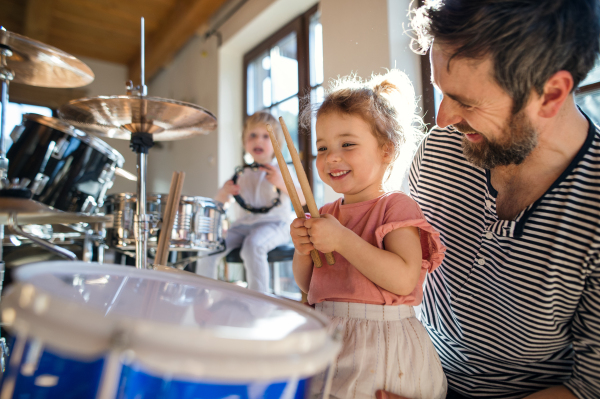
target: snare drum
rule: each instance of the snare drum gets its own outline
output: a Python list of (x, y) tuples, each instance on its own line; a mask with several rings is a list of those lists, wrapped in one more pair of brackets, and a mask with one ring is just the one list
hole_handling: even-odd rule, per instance
[(34, 397), (39, 398), (204, 398), (268, 398), (294, 399), (308, 398), (313, 377), (328, 368), (339, 352), (342, 343), (327, 333), (328, 320), (308, 307), (299, 303), (271, 297), (226, 283), (204, 278), (185, 272), (165, 272), (79, 262), (48, 262), (21, 267), (16, 273), (19, 283), (8, 292), (1, 305), (3, 322), (11, 337), (11, 352), (0, 390), (2, 398)]
[[(212, 199), (196, 196), (182, 196), (177, 211), (171, 237), (171, 250), (188, 251), (217, 251), (222, 250), (224, 244), (222, 227), (224, 216), (223, 208)], [(135, 250), (135, 230), (134, 219), (136, 208), (136, 194), (122, 193), (107, 196), (105, 203), (105, 210), (107, 215), (112, 215), (113, 219), (112, 227), (107, 228), (107, 239), (110, 246), (123, 250)], [(148, 194), (147, 199), (146, 213), (152, 215), (152, 219), (148, 243), (148, 248), (157, 248), (158, 235), (168, 195), (164, 194)]]
[(124, 160), (123, 156), (101, 140), (85, 133), (58, 119), (34, 114), (25, 114), (21, 125), (16, 126), (11, 135), (13, 143), (7, 153), (9, 163), (8, 178), (12, 180), (16, 178), (30, 180), (29, 188), (33, 191), (33, 199), (63, 211), (74, 212), (92, 212), (101, 207), (107, 190), (112, 187), (116, 168), (123, 166)]

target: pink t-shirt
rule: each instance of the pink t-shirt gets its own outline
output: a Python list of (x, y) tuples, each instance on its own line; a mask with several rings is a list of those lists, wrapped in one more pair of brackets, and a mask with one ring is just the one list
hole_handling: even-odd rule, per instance
[[(341, 223), (369, 243), (382, 249), (385, 235), (398, 228), (413, 226), (419, 229), (422, 251), (422, 266), (419, 281), (412, 293), (405, 296), (396, 295), (374, 284), (338, 253), (334, 251), (335, 265), (328, 265), (321, 253), (323, 267), (313, 269), (308, 295), (308, 303), (313, 304), (325, 301), (335, 301), (387, 305), (417, 305), (421, 303), (423, 295), (423, 284), (427, 272), (431, 272), (441, 264), (446, 249), (441, 243), (438, 232), (427, 222), (418, 204), (406, 194), (392, 191), (372, 200), (358, 203), (343, 205), (341, 200), (322, 206), (320, 214), (328, 213), (336, 217)], [(377, 267), (376, 263), (371, 267)]]

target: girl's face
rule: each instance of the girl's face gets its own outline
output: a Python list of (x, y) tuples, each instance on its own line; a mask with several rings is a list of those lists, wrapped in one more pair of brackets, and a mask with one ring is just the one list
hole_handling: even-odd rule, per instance
[(243, 142), (244, 146), (244, 150), (252, 156), (255, 162), (262, 164), (268, 164), (271, 162), (274, 155), (274, 150), (267, 130), (266, 129), (266, 125), (262, 124), (256, 124), (248, 127), (244, 134), (244, 138)]
[(357, 116), (337, 113), (329, 113), (319, 117), (316, 124), (317, 146), (318, 153), (316, 163), (320, 178), (338, 193), (344, 194), (344, 203), (347, 204), (365, 201), (376, 198), (384, 193), (383, 180), (390, 158), (389, 154), (380, 145), (372, 133), (371, 128), (363, 119)]

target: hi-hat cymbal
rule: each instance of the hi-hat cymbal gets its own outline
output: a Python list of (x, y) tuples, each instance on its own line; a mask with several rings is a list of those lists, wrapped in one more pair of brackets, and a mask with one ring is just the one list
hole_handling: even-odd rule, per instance
[(58, 113), (60, 118), (85, 131), (109, 138), (130, 139), (132, 132), (144, 132), (152, 134), (154, 141), (168, 141), (182, 139), (208, 133), (217, 127), (215, 116), (204, 108), (193, 104), (167, 99), (155, 97), (125, 96), (103, 96), (73, 100), (59, 108)]
[(94, 74), (88, 66), (76, 58), (65, 52), (54, 47), (32, 39), (4, 30), (0, 30), (0, 44), (8, 48), (13, 54), (7, 58), (7, 65), (14, 75), (12, 82), (41, 87), (64, 88), (69, 88), (87, 85), (94, 80)]
[(85, 223), (99, 223), (108, 221), (112, 218), (102, 215), (91, 215), (80, 213), (72, 213), (60, 211), (46, 205), (33, 200), (20, 198), (4, 197), (0, 197), (0, 224), (7, 225), (11, 214), (16, 214), (16, 223), (20, 225), (33, 224), (62, 224)]

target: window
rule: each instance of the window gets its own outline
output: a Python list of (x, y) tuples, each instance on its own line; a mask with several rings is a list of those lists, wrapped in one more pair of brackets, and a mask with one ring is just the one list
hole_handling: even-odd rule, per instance
[[(299, 112), (307, 100), (313, 103), (321, 101), (324, 97), (323, 80), (323, 59), (322, 30), (317, 5), (289, 23), (280, 30), (250, 51), (244, 57), (245, 82), (244, 105), (244, 118), (260, 110), (268, 110), (276, 117), (283, 116), (298, 151), (312, 188), (318, 206), (322, 206), (324, 202), (323, 184), (318, 175), (315, 164), (316, 152), (314, 129), (314, 120), (311, 129), (302, 129), (299, 124)], [(284, 156), (292, 170), (291, 157), (286, 146), (282, 146)]]
[(586, 78), (580, 85), (575, 94), (575, 101), (588, 116), (596, 123), (600, 122), (600, 62), (597, 62), (596, 66), (591, 70)]

